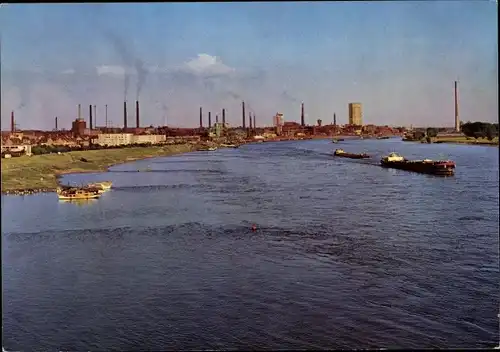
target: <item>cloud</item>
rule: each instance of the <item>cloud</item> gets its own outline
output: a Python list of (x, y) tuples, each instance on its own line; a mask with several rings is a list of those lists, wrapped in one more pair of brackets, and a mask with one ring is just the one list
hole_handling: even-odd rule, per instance
[(61, 70), (61, 74), (68, 75), (72, 75), (76, 73), (75, 69), (67, 69), (62, 71)]
[(198, 54), (197, 57), (186, 62), (182, 67), (183, 70), (197, 75), (221, 75), (230, 74), (236, 70), (222, 63), (220, 59), (215, 56), (212, 56), (208, 54)]
[(131, 73), (132, 69), (117, 65), (102, 65), (95, 68), (98, 76), (104, 75), (119, 76), (123, 76), (127, 73)]

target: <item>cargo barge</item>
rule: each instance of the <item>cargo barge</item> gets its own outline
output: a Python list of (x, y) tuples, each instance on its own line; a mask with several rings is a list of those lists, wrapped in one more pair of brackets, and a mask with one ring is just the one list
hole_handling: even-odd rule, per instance
[(396, 153), (390, 153), (389, 155), (381, 159), (381, 165), (382, 167), (398, 169), (415, 172), (421, 173), (430, 174), (441, 176), (450, 176), (454, 175), (455, 167), (456, 166), (454, 162), (449, 160), (443, 160), (435, 161), (427, 159), (423, 160), (408, 160)]
[(360, 154), (350, 153), (346, 153), (344, 150), (340, 149), (336, 149), (333, 155), (335, 156), (348, 158), (355, 159), (359, 159), (370, 158), (370, 156), (369, 155), (364, 153)]

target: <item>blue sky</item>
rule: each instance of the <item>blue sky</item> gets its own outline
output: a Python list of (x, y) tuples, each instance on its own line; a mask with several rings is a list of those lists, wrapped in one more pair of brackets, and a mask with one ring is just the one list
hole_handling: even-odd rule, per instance
[(20, 127), (51, 129), (55, 116), (59, 116), (60, 126), (69, 128), (77, 112), (76, 105), (81, 102), (85, 118), (90, 103), (98, 106), (98, 124), (103, 121), (104, 105), (108, 103), (108, 120), (115, 125), (121, 124), (123, 99), (130, 101), (130, 126), (134, 123), (132, 102), (136, 99), (140, 80), (141, 121), (145, 124), (195, 127), (198, 122), (199, 106), (215, 114), (226, 107), (229, 121), (236, 125), (241, 121), (240, 105), (242, 99), (257, 116), (258, 123), (270, 125), (275, 112), (283, 112), (287, 121), (299, 121), (301, 100), (305, 103), (307, 123), (313, 123), (319, 118), (329, 124), (335, 111), (340, 124), (347, 121), (348, 102), (362, 102), (365, 123), (397, 125), (453, 125), (453, 80), (459, 79), (461, 120), (498, 121), (498, 73), (497, 2), (477, 1), (315, 2), (219, 3), (71, 4), (67, 5), (47, 4), (7, 5), (0, 8), (0, 27), (2, 38), (2, 130), (9, 125), (10, 111), (14, 110)]

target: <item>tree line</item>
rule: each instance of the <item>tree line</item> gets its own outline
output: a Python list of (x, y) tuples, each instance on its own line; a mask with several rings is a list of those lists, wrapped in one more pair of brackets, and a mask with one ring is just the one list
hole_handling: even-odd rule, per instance
[[(499, 132), (498, 127), (498, 123), (476, 122), (467, 122), (465, 123), (461, 123), (461, 131), (465, 136), (477, 139), (480, 138), (486, 138), (491, 141), (498, 136)], [(439, 132), (444, 131), (442, 129), (430, 127), (425, 130), (418, 130), (414, 131), (411, 137), (408, 137), (408, 139), (415, 140), (421, 140), (425, 138), (429, 143), (432, 138), (437, 137)]]
[(467, 122), (462, 124), (461, 125), (461, 130), (467, 137), (480, 138), (487, 138), (488, 140), (492, 140), (498, 136), (498, 123), (476, 122)]

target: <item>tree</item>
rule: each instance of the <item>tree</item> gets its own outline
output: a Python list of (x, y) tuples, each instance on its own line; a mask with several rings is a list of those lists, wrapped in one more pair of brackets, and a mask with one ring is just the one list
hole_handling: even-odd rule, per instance
[(495, 137), (497, 133), (494, 125), (492, 124), (487, 127), (485, 132), (484, 134), (486, 138), (490, 141), (492, 141)]
[(323, 120), (319, 119), (317, 121), (319, 127), (323, 126), (322, 125), (322, 121)]
[(413, 135), (414, 136), (414, 140), (420, 140), (424, 138), (425, 137), (425, 133), (422, 131), (415, 131)]
[(432, 138), (437, 137), (438, 131), (436, 128), (429, 127), (428, 129), (427, 127), (426, 133), (427, 137), (428, 137)]

